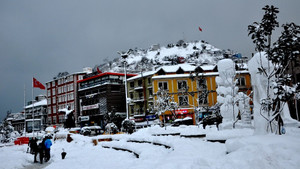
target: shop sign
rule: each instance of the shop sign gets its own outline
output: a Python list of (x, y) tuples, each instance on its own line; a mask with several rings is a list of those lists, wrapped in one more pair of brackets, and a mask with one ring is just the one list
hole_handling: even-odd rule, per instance
[(175, 110), (175, 113), (178, 114), (187, 114), (188, 113), (188, 109), (181, 109), (179, 110)]
[(92, 104), (94, 105), (90, 105), (84, 106), (83, 105), (82, 110), (88, 110), (95, 109), (99, 108), (99, 104)]
[(151, 120), (155, 120), (156, 119), (156, 115), (148, 115), (147, 114), (146, 119)]
[(89, 116), (80, 116), (79, 119), (81, 121), (89, 121)]

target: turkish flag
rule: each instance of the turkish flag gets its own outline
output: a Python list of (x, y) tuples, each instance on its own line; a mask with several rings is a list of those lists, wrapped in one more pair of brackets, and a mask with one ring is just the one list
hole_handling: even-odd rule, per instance
[(99, 74), (103, 72), (101, 71), (100, 71), (99, 67), (97, 67), (97, 71)]
[(35, 88), (39, 88), (43, 90), (45, 90), (45, 86), (34, 78), (33, 79), (33, 87)]
[(202, 32), (202, 28), (201, 27), (197, 27), (200, 29), (198, 30)]

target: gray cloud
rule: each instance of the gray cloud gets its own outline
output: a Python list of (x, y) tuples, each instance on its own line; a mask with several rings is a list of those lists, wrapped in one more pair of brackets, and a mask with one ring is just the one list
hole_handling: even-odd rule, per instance
[[(299, 13), (297, 9), (300, 5), (299, 0), (275, 1), (254, 0), (248, 1), (233, 0), (219, 1), (191, 0), (178, 2), (169, 0), (163, 1), (155, 0), (149, 1), (127, 0), (129, 1), (117, 0), (110, 1), (94, 0), (83, 1), (75, 0), (53, 1), (19, 0), (11, 1), (5, 0), (0, 2), (0, 69), (1, 73), (0, 92), (0, 118), (2, 119), (8, 109), (14, 112), (21, 111), (23, 106), (24, 85), (26, 85), (26, 100), (31, 100), (31, 81), (33, 76), (43, 83), (52, 79), (57, 73), (62, 71), (75, 72), (80, 71), (84, 67), (102, 63), (105, 58), (112, 59), (118, 57), (116, 51), (137, 47), (146, 48), (155, 43), (163, 45), (183, 39), (188, 41), (197, 40), (206, 40), (218, 48), (235, 50), (249, 56), (254, 51), (254, 47), (247, 35), (247, 26), (255, 21), (260, 21), (263, 13), (261, 9), (264, 5), (272, 3), (280, 9), (278, 17), (280, 23), (293, 22), (299, 24)], [(46, 93), (38, 89), (34, 89), (35, 94)], [(203, 27), (203, 33), (197, 30), (198, 26)]]

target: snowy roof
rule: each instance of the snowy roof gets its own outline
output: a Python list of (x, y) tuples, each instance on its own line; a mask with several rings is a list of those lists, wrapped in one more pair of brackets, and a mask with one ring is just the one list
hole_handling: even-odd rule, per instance
[(85, 72), (75, 72), (71, 73), (65, 76), (59, 77), (58, 77), (55, 79), (50, 80), (45, 82), (46, 83), (44, 84), (49, 83), (56, 80), (63, 79), (69, 76), (77, 75), (84, 74), (88, 74)]
[(212, 70), (217, 66), (215, 65), (202, 65), (204, 66), (199, 66), (205, 71)]
[[(170, 75), (160, 75), (152, 77), (152, 79), (164, 79), (179, 78), (189, 78), (190, 76), (190, 74), (172, 74)], [(209, 72), (207, 73), (202, 73), (199, 75), (208, 76), (217, 76), (220, 74), (217, 72)], [(236, 71), (236, 74), (246, 74), (250, 72), (246, 70), (245, 70), (241, 71)], [(194, 74), (193, 74), (194, 76), (196, 75)]]
[(42, 100), (29, 105), (25, 106), (25, 109), (30, 108), (32, 108), (34, 106), (35, 107), (40, 106), (44, 106), (45, 105), (46, 107), (47, 103), (47, 99), (44, 99)]
[(142, 76), (143, 73), (143, 78), (144, 77), (145, 77), (153, 75), (156, 71), (147, 71), (149, 72), (144, 72), (141, 74), (139, 74), (136, 76), (132, 77), (126, 80), (129, 81), (141, 78)]
[(156, 70), (158, 71), (154, 72), (156, 73), (160, 70), (162, 69), (167, 73), (171, 73), (175, 72), (180, 68), (184, 70), (185, 72), (189, 72), (194, 71), (196, 67), (192, 65), (188, 64), (177, 64), (179, 65), (164, 66), (163, 66)]

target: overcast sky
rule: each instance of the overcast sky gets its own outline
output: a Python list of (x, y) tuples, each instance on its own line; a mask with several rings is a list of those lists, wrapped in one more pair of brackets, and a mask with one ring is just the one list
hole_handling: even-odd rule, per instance
[[(14, 113), (22, 111), (24, 103), (24, 84), (26, 91), (26, 101), (31, 100), (32, 80), (33, 76), (43, 83), (49, 81), (59, 72), (66, 71), (70, 73), (81, 71), (85, 67), (93, 67), (97, 64), (102, 64), (104, 59), (111, 60), (119, 56), (116, 51), (124, 51), (130, 48), (147, 48), (154, 44), (166, 45), (170, 43), (174, 43), (181, 39), (188, 41), (204, 40), (221, 49), (231, 49), (249, 57), (254, 50), (254, 46), (247, 32), (247, 26), (255, 21), (260, 21), (263, 14), (261, 8), (267, 4), (273, 4), (281, 10), (277, 17), (280, 23), (293, 22), (300, 24), (299, 0), (287, 0), (283, 1), (275, 0), (188, 0), (181, 1), (167, 0), (153, 0), (149, 1), (135, 0), (42, 0), (0, 0), (0, 116), (1, 121), (9, 109)], [(34, 95), (47, 93), (39, 89), (34, 89)], [(198, 31), (198, 25), (202, 28), (203, 32)]]

